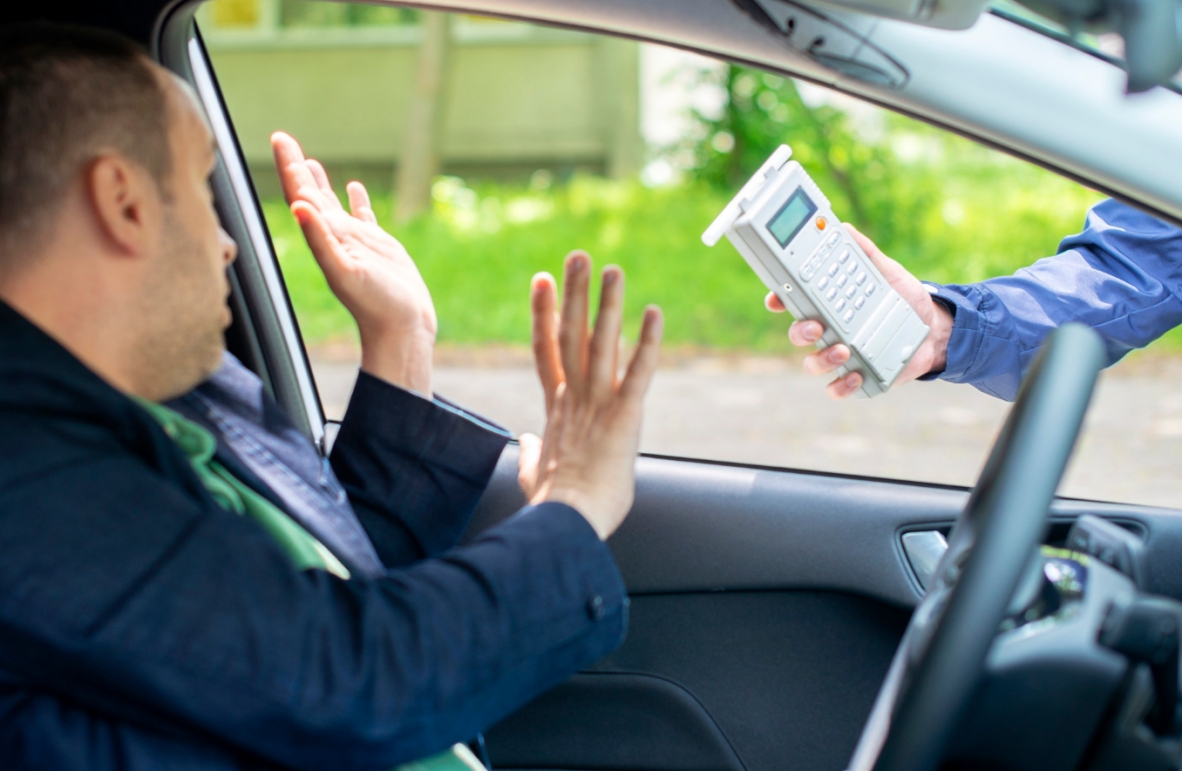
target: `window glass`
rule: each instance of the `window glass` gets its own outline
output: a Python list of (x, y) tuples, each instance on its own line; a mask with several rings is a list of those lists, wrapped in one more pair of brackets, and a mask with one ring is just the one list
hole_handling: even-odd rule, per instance
[[(651, 453), (964, 485), (972, 484), (1009, 405), (968, 387), (937, 382), (909, 384), (874, 400), (829, 401), (821, 380), (802, 374), (800, 353), (787, 344), (788, 317), (763, 310), (763, 286), (727, 241), (707, 249), (699, 236), (752, 172), (784, 141), (828, 196), (838, 217), (857, 226), (921, 279), (966, 283), (1009, 273), (1057, 250), (1059, 240), (1082, 229), (1086, 211), (1102, 196), (1064, 178), (942, 131), (818, 87), (658, 46), (514, 22), (302, 0), (215, 0), (202, 8), (198, 19), (256, 185), (329, 416), (342, 416), (359, 359), (355, 330), (347, 313), (331, 295), (280, 195), (267, 141), (272, 130), (287, 130), (327, 166), (339, 192), (350, 178), (369, 186), (379, 221), (406, 245), (431, 288), (439, 319), (436, 390), (518, 431), (541, 431), (544, 414), (529, 351), (528, 283), (537, 270), (559, 271), (563, 256), (574, 247), (589, 250), (598, 265), (619, 263), (627, 274), (630, 337), (645, 303), (659, 303), (667, 316), (663, 364), (648, 401), (642, 449)], [(1182, 502), (1182, 484), (1173, 469), (1182, 451), (1182, 398), (1171, 393), (1177, 338), (1169, 338), (1107, 373), (1064, 491), (1070, 495), (1163, 504)], [(411, 144), (438, 162), (413, 173), (399, 164)], [(434, 123), (415, 122), (425, 103)], [(444, 55), (423, 55), (430, 45), (441, 46)]]

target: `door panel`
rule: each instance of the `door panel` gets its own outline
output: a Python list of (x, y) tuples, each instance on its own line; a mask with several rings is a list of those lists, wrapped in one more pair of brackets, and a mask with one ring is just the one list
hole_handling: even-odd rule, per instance
[[(919, 595), (897, 540), (902, 526), (951, 524), (965, 499), (964, 492), (934, 487), (903, 485), (819, 474), (795, 473), (721, 464), (646, 457), (639, 462), (636, 501), (632, 513), (610, 542), (631, 594), (783, 589), (828, 589), (851, 592), (902, 605), (913, 606)], [(509, 448), (473, 520), (474, 533), (514, 511), (524, 501), (515, 486), (516, 449)]]
[[(904, 531), (950, 528), (967, 499), (966, 490), (645, 456), (638, 464), (637, 498), (632, 513), (610, 543), (632, 597), (629, 633), (621, 648), (563, 686), (535, 701), (488, 732), (488, 742), (493, 764), (499, 768), (602, 771), (651, 771), (843, 769), (921, 590), (900, 547)], [(1062, 541), (1073, 520), (1084, 512), (1105, 516), (1136, 532), (1146, 540), (1147, 590), (1182, 598), (1182, 574), (1175, 556), (1182, 552), (1182, 513), (1172, 510), (1060, 499), (1055, 505), (1049, 542)], [(516, 485), (516, 447), (509, 447), (474, 517), (471, 535), (509, 515), (524, 503)]]
[(741, 771), (743, 766), (728, 740), (703, 706), (688, 690), (665, 678), (650, 674), (636, 674), (603, 670), (574, 676), (571, 681), (550, 691), (507, 720), (489, 737), (491, 748), (498, 758), (512, 758), (516, 768), (584, 768), (601, 770), (659, 768), (668, 771)]
[[(844, 593), (804, 591), (647, 595), (634, 597), (626, 644), (570, 683), (544, 696), (492, 730), (487, 737), (494, 766), (518, 768), (645, 769), (664, 771), (734, 768), (723, 748), (731, 748), (744, 769), (843, 769), (908, 620), (906, 610)], [(657, 721), (646, 692), (633, 681), (638, 674), (673, 684), (705, 710), (706, 729), (667, 709), (657, 731), (652, 726)], [(726, 744), (708, 742), (717, 732)], [(642, 720), (632, 721), (634, 713), (647, 713)]]

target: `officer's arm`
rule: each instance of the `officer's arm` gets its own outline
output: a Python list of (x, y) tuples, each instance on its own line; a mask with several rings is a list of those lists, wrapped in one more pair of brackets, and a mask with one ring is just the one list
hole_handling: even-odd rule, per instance
[(1042, 342), (1055, 328), (1069, 321), (1084, 323), (1100, 332), (1105, 340), (1109, 365), (1182, 323), (1182, 230), (1125, 205), (1108, 199), (1090, 210), (1084, 232), (1062, 240), (1059, 253), (1007, 277), (991, 279), (977, 284), (936, 287), (937, 296), (954, 307), (955, 321), (949, 341), (946, 369), (938, 376), (951, 382), (970, 383), (986, 393), (1012, 401), (1021, 379)]
[[(1111, 199), (1095, 206), (1088, 215), (1086, 230), (1061, 242), (1060, 253), (1010, 275), (970, 285), (926, 285), (926, 297), (900, 292), (918, 310), (934, 305), (930, 356), (915, 355), (905, 374), (910, 379), (940, 379), (973, 385), (983, 392), (1012, 401), (1027, 367), (1049, 333), (1068, 320), (1087, 324), (1105, 336), (1109, 365), (1133, 349), (1142, 347), (1182, 322), (1182, 231)], [(806, 369), (816, 374), (833, 370), (848, 358), (848, 351), (821, 351), (806, 358)], [(796, 345), (806, 345), (819, 338), (818, 321), (794, 323), (789, 336)], [(830, 393), (839, 397), (857, 390), (838, 380), (830, 386)], [(888, 265), (905, 274), (899, 281), (921, 285), (894, 261)], [(940, 330), (947, 319), (947, 337)]]

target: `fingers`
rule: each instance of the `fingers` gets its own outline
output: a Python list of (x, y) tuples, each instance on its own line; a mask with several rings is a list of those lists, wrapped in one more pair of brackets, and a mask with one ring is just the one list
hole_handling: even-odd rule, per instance
[(349, 203), (350, 211), (354, 217), (377, 225), (377, 220), (373, 210), (369, 195), (364, 185), (356, 181), (351, 181), (346, 187)]
[(648, 306), (645, 310), (638, 344), (620, 387), (620, 392), (626, 399), (638, 402), (642, 401), (650, 385), (658, 364), (660, 344), (663, 332), (663, 317), (660, 309), (656, 306)]
[(343, 212), (343, 208), (332, 193), (324, 193), (315, 182), (308, 184), (302, 185), (295, 191), (292, 203), (296, 201), (305, 201), (323, 213), (328, 214)]
[(563, 297), (558, 335), (560, 355), (566, 384), (573, 396), (580, 396), (584, 390), (587, 368), (588, 306), (588, 293), (590, 269), (590, 258), (586, 253), (575, 251), (566, 258), (563, 288)]
[(276, 166), (286, 200), (290, 205), (299, 197), (298, 192), (301, 187), (316, 187), (317, 183), (308, 167), (302, 150), (294, 138), (283, 132), (276, 132), (270, 137)]
[(856, 242), (889, 281), (893, 278), (894, 270), (902, 270), (898, 263), (887, 255), (872, 241), (853, 226), (848, 224), (844, 224)]
[(618, 266), (607, 266), (603, 272), (600, 302), (588, 357), (588, 385), (592, 393), (606, 394), (611, 392), (615, 384), (624, 298), (624, 274)]
[[(810, 375), (821, 375), (835, 370), (850, 359), (850, 351), (845, 345), (837, 344), (806, 357), (804, 361), (804, 368)], [(851, 372), (833, 381), (827, 386), (826, 391), (829, 397), (835, 399), (845, 398), (857, 392), (861, 386), (863, 381), (862, 373), (856, 372)]]
[(270, 137), (276, 165), (285, 198), (289, 205), (299, 200), (304, 200), (323, 210), (334, 209), (342, 209), (340, 202), (332, 190), (327, 173), (322, 165), (313, 159), (307, 159), (297, 141), (285, 132), (276, 132)]
[(519, 436), (518, 480), (519, 485), (527, 500), (531, 498), (537, 485), (543, 443), (541, 439), (533, 434), (526, 433)]
[(344, 266), (341, 245), (320, 213), (314, 206), (303, 200), (299, 200), (292, 204), (291, 209), (298, 222), (312, 252), (330, 284), (334, 284)]
[(805, 346), (814, 345), (823, 335), (825, 330), (823, 325), (819, 321), (813, 320), (804, 320), (802, 321), (795, 321), (790, 327), (788, 333), (790, 341), (797, 346)]
[(770, 311), (776, 313), (786, 312), (786, 309), (781, 300), (773, 292), (769, 292), (765, 298), (765, 307)]
[(845, 227), (850, 234), (867, 255), (873, 258), (877, 255), (883, 255), (881, 251), (868, 237), (863, 234), (855, 227), (848, 223), (844, 223)]
[(826, 391), (828, 396), (833, 399), (840, 399), (845, 398), (857, 392), (862, 384), (862, 373), (854, 372), (848, 374), (842, 378), (835, 380), (828, 385)]
[(314, 159), (307, 159), (305, 163), (312, 175), (316, 185), (330, 206), (339, 209), (343, 209), (338, 198), (332, 188), (326, 171), (321, 163)]
[(831, 372), (846, 363), (850, 357), (850, 350), (845, 344), (835, 344), (823, 350), (806, 356), (803, 363), (805, 371), (811, 375), (822, 375)]
[(537, 369), (545, 397), (547, 415), (551, 414), (558, 386), (563, 382), (563, 373), (557, 337), (558, 322), (556, 290), (554, 278), (548, 273), (537, 273), (531, 282), (532, 344)]

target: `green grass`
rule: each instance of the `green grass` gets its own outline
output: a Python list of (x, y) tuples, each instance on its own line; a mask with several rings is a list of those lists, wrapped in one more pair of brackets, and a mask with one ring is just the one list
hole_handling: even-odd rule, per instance
[[(588, 250), (597, 266), (613, 263), (623, 266), (627, 281), (628, 335), (633, 335), (641, 307), (651, 302), (661, 305), (667, 316), (667, 339), (673, 343), (732, 348), (768, 348), (783, 335), (783, 323), (763, 311), (761, 284), (728, 244), (712, 250), (701, 244), (699, 234), (726, 201), (721, 195), (705, 189), (677, 188), (650, 191), (638, 185), (587, 178), (550, 192), (488, 188), (479, 192), (460, 190), (461, 205), (437, 201), (436, 212), (398, 228), (390, 228), (415, 258), (437, 304), (440, 342), (467, 344), (492, 342), (529, 343), (528, 287), (531, 276), (544, 269), (558, 275), (565, 255), (575, 247)], [(264, 208), (302, 330), (310, 343), (352, 334), (352, 321), (330, 293), (283, 202), (267, 201)], [(380, 221), (389, 221), (390, 199), (380, 197), (373, 202)]]
[[(763, 286), (727, 241), (709, 250), (699, 235), (730, 197), (724, 192), (692, 184), (651, 190), (634, 183), (581, 177), (549, 191), (489, 185), (470, 190), (459, 180), (445, 178), (436, 185), (435, 210), (402, 227), (389, 227), (391, 199), (377, 196), (374, 211), (414, 256), (432, 292), (439, 317), (439, 341), (452, 344), (529, 343), (528, 284), (536, 271), (559, 272), (564, 255), (576, 247), (588, 250), (597, 265), (620, 264), (627, 275), (628, 336), (633, 336), (640, 309), (649, 302), (662, 306), (666, 317), (666, 341), (672, 345), (760, 351), (784, 350), (787, 321), (762, 309)], [(952, 175), (917, 170), (915, 183), (930, 204), (900, 206), (905, 222), (884, 223), (880, 230), (896, 239), (879, 245), (920, 277), (945, 282), (968, 282), (1008, 273), (1054, 252), (1061, 237), (1080, 231), (1086, 210), (1100, 196), (1075, 184), (1023, 163), (995, 158)], [(266, 201), (264, 209), (304, 336), (312, 344), (356, 335), (351, 318), (329, 291), (283, 201)], [(1182, 344), (1182, 334), (1165, 342)], [(875, 223), (863, 223), (874, 236)]]

